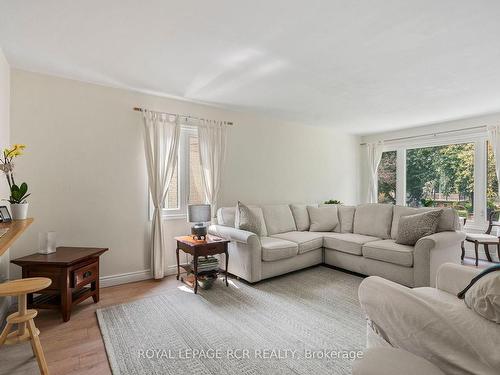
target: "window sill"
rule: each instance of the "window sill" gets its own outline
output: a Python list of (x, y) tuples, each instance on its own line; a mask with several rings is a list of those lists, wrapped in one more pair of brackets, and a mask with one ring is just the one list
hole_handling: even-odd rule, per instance
[(162, 220), (187, 220), (187, 215), (185, 214), (172, 214), (168, 215), (162, 215)]

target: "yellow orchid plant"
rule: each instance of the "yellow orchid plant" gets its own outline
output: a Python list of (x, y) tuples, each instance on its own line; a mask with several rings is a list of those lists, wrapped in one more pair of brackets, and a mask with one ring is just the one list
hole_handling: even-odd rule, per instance
[(19, 156), (23, 155), (23, 152), (27, 145), (21, 144), (15, 144), (10, 148), (4, 149), (3, 154), (3, 158), (0, 157), (0, 170), (4, 172), (6, 176), (9, 186), (11, 193), (11, 197), (7, 200), (12, 204), (16, 204), (25, 203), (26, 199), (30, 194), (27, 194), (28, 187), (26, 183), (23, 182), (20, 186), (16, 185), (13, 172), (14, 168), (13, 159)]

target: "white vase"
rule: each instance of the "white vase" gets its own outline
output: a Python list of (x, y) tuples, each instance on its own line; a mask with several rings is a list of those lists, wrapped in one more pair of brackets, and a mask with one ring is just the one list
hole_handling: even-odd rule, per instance
[(23, 220), (27, 218), (29, 204), (27, 203), (22, 203), (20, 204), (10, 204), (11, 208), (12, 218), (14, 220)]

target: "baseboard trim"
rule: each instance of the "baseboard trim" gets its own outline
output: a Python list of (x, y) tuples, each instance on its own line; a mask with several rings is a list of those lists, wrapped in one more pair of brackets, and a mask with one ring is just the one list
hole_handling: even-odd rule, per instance
[[(141, 281), (152, 279), (153, 277), (149, 268), (145, 270), (135, 271), (131, 272), (100, 277), (99, 279), (101, 288), (109, 287), (124, 284)], [(177, 273), (177, 266), (170, 266), (166, 269), (165, 276), (173, 275)]]

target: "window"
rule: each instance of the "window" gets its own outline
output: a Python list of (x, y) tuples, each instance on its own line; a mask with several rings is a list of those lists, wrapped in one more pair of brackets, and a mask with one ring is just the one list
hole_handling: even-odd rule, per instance
[(385, 143), (378, 171), (378, 203), (393, 203), (415, 207), (452, 207), (456, 209), (460, 217), (465, 218), (468, 229), (482, 231), (486, 230), (488, 215), (493, 210), (500, 209), (500, 203), (498, 195), (498, 182), (495, 171), (495, 160), (492, 149), (487, 140), (487, 133), (474, 131), (460, 134), (422, 136), (423, 139), (412, 138)]
[(165, 208), (170, 209), (178, 209), (179, 207), (179, 186), (178, 164), (177, 164), (174, 171), (171, 182), (170, 181), (169, 189), (167, 193), (166, 206)]
[(380, 164), (378, 170), (378, 203), (396, 203), (396, 173), (397, 151), (386, 151), (388, 152), (383, 152)]
[(406, 153), (406, 205), (414, 207), (452, 207), (456, 209), (461, 217), (473, 219), (474, 213), (474, 167), (475, 143), (462, 143), (431, 147), (408, 149)]
[(205, 196), (202, 181), (202, 171), (199, 152), (198, 137), (197, 129), (190, 127), (182, 127), (179, 143), (179, 152), (177, 164), (168, 190), (167, 197), (163, 211), (163, 216), (173, 218), (182, 218), (186, 216), (187, 208), (187, 204), (196, 204), (205, 203)]
[(189, 138), (189, 193), (188, 200), (189, 204), (200, 204), (205, 202), (205, 196), (202, 183), (202, 171), (200, 157), (199, 153), (198, 136), (190, 135)]

